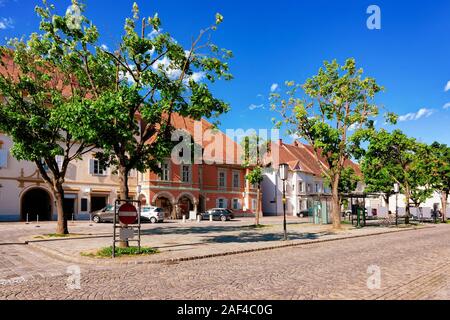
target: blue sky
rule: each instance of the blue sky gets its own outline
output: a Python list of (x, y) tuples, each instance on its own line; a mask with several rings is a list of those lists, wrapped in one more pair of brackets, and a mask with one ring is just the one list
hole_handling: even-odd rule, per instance
[[(338, 1), (324, 0), (307, 1), (293, 0), (264, 1), (260, 0), (193, 0), (189, 1), (143, 0), (138, 2), (143, 15), (151, 16), (158, 11), (163, 23), (163, 30), (171, 33), (179, 42), (187, 45), (191, 38), (202, 28), (212, 23), (216, 12), (222, 13), (226, 20), (214, 36), (214, 42), (233, 51), (235, 55), (231, 62), (231, 70), (235, 78), (232, 82), (220, 83), (214, 87), (215, 93), (231, 104), (232, 110), (221, 118), (221, 128), (272, 128), (271, 118), (278, 115), (270, 111), (267, 100), (273, 83), (281, 85), (287, 80), (301, 82), (316, 73), (324, 60), (338, 59), (342, 63), (347, 57), (354, 57), (367, 74), (376, 78), (387, 90), (378, 97), (377, 102), (388, 110), (403, 116), (397, 127), (422, 141), (430, 143), (436, 140), (450, 145), (450, 108), (443, 107), (450, 102), (450, 0), (421, 1), (391, 0), (342, 0)], [(116, 46), (122, 33), (124, 18), (130, 15), (133, 1), (86, 0), (88, 17), (98, 25), (102, 35), (102, 42), (112, 49)], [(38, 21), (33, 9), (39, 1), (27, 0), (0, 0), (0, 44), (7, 37), (26, 35), (37, 29)], [(381, 30), (369, 30), (365, 24), (369, 16), (365, 11), (373, 3), (381, 8)], [(71, 2), (67, 0), (55, 0), (57, 7), (64, 11)]]

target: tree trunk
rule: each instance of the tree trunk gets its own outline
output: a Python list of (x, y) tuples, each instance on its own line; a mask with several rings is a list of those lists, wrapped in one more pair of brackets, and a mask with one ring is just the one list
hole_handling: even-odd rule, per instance
[(387, 192), (384, 196), (385, 203), (388, 209), (389, 212), (390, 209), (390, 198), (391, 194), (387, 194)]
[(259, 226), (260, 224), (260, 219), (261, 203), (261, 188), (259, 184), (257, 191), (257, 208), (255, 216), (255, 226)]
[[(128, 170), (125, 168), (121, 166), (120, 168), (119, 166), (119, 182), (120, 188), (119, 195), (121, 200), (130, 200), (129, 196), (128, 177)], [(118, 247), (121, 248), (128, 248), (129, 246), (129, 242), (127, 241), (119, 241)], [(127, 225), (123, 225), (125, 224), (120, 223), (121, 227), (125, 228), (129, 226)]]
[(332, 215), (333, 229), (337, 229), (337, 230), (341, 229), (341, 210), (340, 206), (339, 185), (339, 176), (332, 178)]
[(59, 234), (64, 235), (69, 234), (68, 225), (68, 220), (66, 215), (64, 211), (64, 190), (62, 186), (63, 185), (57, 185), (53, 188), (52, 188), (55, 200), (57, 213), (57, 219), (58, 217), (56, 233)]
[(446, 213), (447, 209), (447, 203), (448, 199), (449, 191), (443, 191), (442, 194), (441, 198), (442, 206), (442, 215), (443, 223), (446, 223), (447, 221), (447, 217)]
[(128, 179), (128, 175), (129, 171), (125, 168), (124, 167), (120, 167), (119, 170), (119, 178), (120, 192), (119, 192), (121, 201), (122, 200), (129, 200), (129, 192)]
[(405, 210), (406, 210), (405, 220), (405, 224), (408, 225), (410, 222), (410, 201), (411, 197), (410, 196), (410, 192), (408, 187), (405, 188), (406, 193), (405, 195), (406, 197), (405, 202), (406, 206)]

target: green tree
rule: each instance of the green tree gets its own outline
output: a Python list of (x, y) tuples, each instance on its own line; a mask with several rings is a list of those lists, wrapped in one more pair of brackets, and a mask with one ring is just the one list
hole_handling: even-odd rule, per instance
[[(306, 140), (313, 148), (316, 160), (321, 169), (323, 175), (330, 183), (332, 191), (332, 213), (333, 227), (337, 229), (341, 228), (339, 185), (347, 162), (361, 150), (359, 146), (367, 130), (373, 130), (374, 122), (373, 118), (378, 115), (379, 109), (374, 102), (374, 98), (382, 89), (373, 78), (367, 77), (363, 78), (363, 70), (356, 67), (355, 59), (348, 59), (342, 67), (336, 61), (324, 63), (324, 67), (319, 70), (318, 74), (307, 80), (305, 84), (299, 85), (292, 81), (286, 83), (287, 91), (285, 95), (277, 94), (272, 94), (272, 108), (281, 113), (283, 120), (276, 123), (278, 126), (287, 125), (289, 133), (294, 134)], [(304, 90), (305, 96), (298, 93), (300, 89)], [(389, 114), (389, 120), (396, 120), (393, 116)]]
[(262, 213), (262, 200), (261, 185), (264, 179), (263, 169), (265, 156), (267, 155), (268, 149), (269, 144), (257, 134), (253, 134), (244, 138), (242, 145), (244, 152), (243, 154), (244, 158), (243, 165), (247, 170), (246, 176), (246, 180), (252, 185), (257, 186), (257, 205), (255, 217), (255, 225), (258, 226), (260, 225), (260, 220)]
[(41, 19), (39, 33), (32, 33), (27, 41), (16, 39), (9, 40), (8, 44), (0, 47), (0, 56), (2, 72), (0, 72), (0, 94), (3, 98), (0, 107), (0, 130), (10, 136), (14, 144), (11, 152), (17, 159), (34, 162), (55, 200), (58, 217), (57, 234), (65, 234), (69, 232), (63, 206), (65, 177), (70, 163), (81, 158), (84, 154), (93, 151), (94, 145), (85, 141), (81, 135), (76, 139), (70, 129), (75, 123), (82, 133), (86, 130), (88, 122), (74, 115), (69, 117), (67, 111), (74, 105), (84, 106), (92, 92), (91, 80), (105, 79), (105, 74), (101, 71), (95, 74), (95, 79), (87, 79), (85, 71), (91, 63), (89, 59), (88, 46), (95, 42), (98, 36), (97, 29), (83, 16), (77, 17), (77, 24), (73, 23), (72, 15), (60, 16), (53, 14), (54, 6), (49, 6), (44, 0), (44, 5), (35, 7)]
[(388, 174), (394, 181), (400, 185), (401, 189), (405, 196), (406, 216), (406, 223), (409, 224), (410, 214), (410, 207), (412, 200), (416, 206), (419, 205), (429, 197), (430, 188), (429, 181), (429, 169), (426, 149), (426, 146), (407, 136), (398, 129), (390, 133), (385, 130), (381, 130), (377, 133), (373, 133), (369, 140), (369, 145), (365, 153), (363, 162), (373, 162), (373, 159), (377, 159), (379, 167), (385, 171), (382, 176), (383, 180)]
[(370, 193), (382, 193), (385, 201), (389, 208), (390, 197), (395, 194), (393, 189), (396, 182), (394, 178), (390, 173), (392, 170), (392, 168), (388, 168), (386, 164), (381, 161), (381, 159), (375, 156), (372, 153), (366, 154), (361, 162), (361, 170), (363, 174), (366, 188), (365, 190)]
[[(129, 190), (128, 177), (131, 170), (159, 172), (161, 161), (169, 157), (176, 141), (171, 141), (173, 131), (172, 118), (174, 113), (197, 120), (215, 117), (229, 110), (229, 105), (215, 97), (208, 86), (219, 79), (231, 80), (232, 76), (228, 72), (229, 68), (226, 61), (233, 56), (229, 50), (220, 49), (209, 40), (210, 36), (223, 21), (223, 17), (217, 13), (215, 24), (201, 31), (187, 50), (167, 33), (162, 32), (160, 18), (157, 14), (149, 18), (140, 19), (138, 5), (133, 4), (133, 17), (126, 19), (124, 35), (117, 51), (111, 52), (102, 48), (97, 48), (97, 55), (101, 57), (107, 56), (108, 60), (105, 64), (105, 68), (114, 74), (114, 78), (105, 90), (97, 90), (95, 99), (90, 107), (91, 133), (101, 151), (97, 155), (103, 164), (111, 166), (118, 171), (121, 189), (120, 193), (121, 199), (129, 199)], [(107, 79), (111, 79), (111, 73)]]
[(342, 195), (345, 194), (349, 194), (357, 190), (358, 184), (361, 180), (361, 177), (357, 175), (357, 174), (353, 168), (349, 166), (346, 166), (342, 171), (341, 177), (339, 183), (339, 193), (341, 196), (341, 205), (343, 204), (342, 199)]
[(450, 149), (447, 145), (436, 142), (431, 145), (430, 149), (431, 163), (431, 182), (437, 191), (439, 191), (441, 195), (441, 203), (443, 215), (443, 222), (445, 223), (447, 220), (446, 211), (447, 213), (447, 204), (450, 191)]

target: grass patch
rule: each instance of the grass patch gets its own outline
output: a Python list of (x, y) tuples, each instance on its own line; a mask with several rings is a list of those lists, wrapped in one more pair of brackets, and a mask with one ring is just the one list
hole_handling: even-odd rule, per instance
[[(140, 251), (138, 247), (119, 248), (115, 247), (115, 253), (116, 257), (131, 256), (140, 256), (151, 255), (160, 253), (160, 251), (154, 248), (146, 247), (140, 247)], [(81, 253), (81, 255), (86, 257), (101, 258), (108, 258), (112, 257), (113, 247), (106, 247), (99, 250), (95, 253)]]

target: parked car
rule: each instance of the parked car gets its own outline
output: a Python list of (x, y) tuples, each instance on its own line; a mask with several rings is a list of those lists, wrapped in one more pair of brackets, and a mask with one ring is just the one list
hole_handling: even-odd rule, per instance
[(113, 222), (114, 220), (114, 207), (113, 205), (109, 205), (104, 208), (100, 210), (92, 212), (91, 215), (91, 220), (96, 223), (107, 222)]
[(229, 209), (224, 209), (230, 213), (230, 218), (233, 219), (235, 218), (235, 214), (233, 210)]
[[(141, 221), (148, 221), (152, 223), (164, 222), (164, 210), (160, 208), (156, 207), (148, 206), (144, 206), (140, 209), (142, 210), (141, 215)], [(114, 205), (109, 205), (104, 208), (100, 210), (91, 213), (91, 217), (92, 221), (96, 223), (109, 222), (114, 222)]]
[(216, 208), (208, 210), (204, 213), (201, 214), (202, 221), (203, 220), (209, 220), (211, 215), (212, 215), (214, 221), (225, 221), (223, 222), (233, 219), (233, 215), (229, 209)]
[(309, 217), (310, 213), (309, 210), (302, 210), (304, 211), (299, 211), (301, 212), (297, 213), (297, 217), (301, 218), (308, 217)]
[(141, 220), (146, 221), (148, 221), (152, 223), (162, 223), (164, 220), (164, 209), (156, 207), (150, 206), (143, 206), (141, 209)]

